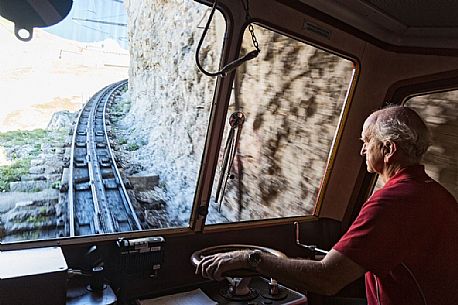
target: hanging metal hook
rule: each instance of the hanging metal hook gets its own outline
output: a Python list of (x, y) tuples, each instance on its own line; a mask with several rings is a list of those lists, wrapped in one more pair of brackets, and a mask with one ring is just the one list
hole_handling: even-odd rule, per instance
[[(252, 37), (253, 45), (256, 49), (237, 59), (231, 62), (226, 65), (220, 70), (215, 72), (211, 72), (207, 71), (201, 66), (199, 57), (200, 49), (205, 38), (215, 11), (216, 12), (217, 0), (215, 0), (212, 7), (209, 18), (207, 22), (199, 42), (197, 48), (195, 55), (196, 64), (201, 72), (208, 76), (220, 76), (224, 77), (225, 75), (244, 63), (249, 60), (256, 58), (260, 52), (260, 49), (256, 38), (254, 34), (253, 26), (250, 24), (248, 28)], [(246, 12), (246, 19), (250, 20), (248, 1), (246, 7), (242, 0), (243, 6)]]
[(230, 172), (236, 152), (237, 145), (239, 141), (242, 128), (243, 124), (245, 120), (245, 116), (243, 112), (238, 111), (233, 113), (232, 113), (229, 119), (229, 124), (231, 128), (228, 135), (226, 142), (220, 176), (217, 188), (216, 195), (216, 201), (219, 205), (218, 210), (221, 211), (221, 207), (224, 196), (228, 178), (231, 176)]

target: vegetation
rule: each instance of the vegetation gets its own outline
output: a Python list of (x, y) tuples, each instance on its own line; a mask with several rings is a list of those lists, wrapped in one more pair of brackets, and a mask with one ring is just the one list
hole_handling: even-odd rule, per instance
[(128, 144), (127, 149), (129, 151), (135, 151), (139, 149), (141, 147), (136, 143), (130, 143), (132, 144)]
[(54, 181), (51, 186), (52, 189), (60, 189), (61, 187), (61, 181)]
[(6, 192), (10, 190), (10, 185), (9, 187), (10, 182), (20, 181), (21, 176), (27, 174), (29, 170), (30, 166), (30, 162), (31, 158), (26, 158), (22, 159), (19, 159), (10, 165), (0, 166), (0, 192)]
[(130, 109), (131, 105), (130, 101), (129, 101), (125, 99), (117, 99), (115, 103), (110, 107), (110, 119), (114, 122), (116, 122), (123, 118)]
[(3, 146), (12, 145), (23, 145), (32, 143), (36, 143), (36, 140), (42, 140), (47, 137), (48, 131), (41, 129), (37, 129), (30, 131), (11, 131), (0, 133), (0, 142)]
[(39, 224), (45, 222), (47, 219), (48, 218), (42, 215), (30, 215), (22, 222), (33, 223), (37, 223)]
[(48, 131), (41, 129), (37, 129), (32, 131), (11, 131), (3, 133), (0, 133), (0, 144), (8, 153), (8, 158), (14, 161), (20, 158), (28, 158), (36, 156), (40, 153), (42, 148), (42, 144), (46, 143), (48, 138)]
[(11, 131), (0, 133), (0, 146), (4, 148), (8, 159), (12, 164), (0, 166), (0, 192), (5, 192), (10, 191), (10, 182), (20, 181), (22, 175), (26, 175), (29, 171), (30, 167), (30, 161), (41, 153), (43, 145), (61, 142), (64, 138), (66, 133), (66, 129), (50, 131), (42, 129), (37, 129), (30, 131)]

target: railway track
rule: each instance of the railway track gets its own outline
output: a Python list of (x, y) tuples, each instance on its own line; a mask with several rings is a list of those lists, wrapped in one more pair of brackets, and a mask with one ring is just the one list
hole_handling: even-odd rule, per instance
[(130, 200), (116, 164), (107, 134), (106, 115), (107, 104), (127, 85), (127, 79), (105, 87), (94, 95), (86, 104), (79, 114), (73, 133), (69, 169), (68, 208), (68, 220), (65, 227), (67, 237), (140, 230), (141, 226)]

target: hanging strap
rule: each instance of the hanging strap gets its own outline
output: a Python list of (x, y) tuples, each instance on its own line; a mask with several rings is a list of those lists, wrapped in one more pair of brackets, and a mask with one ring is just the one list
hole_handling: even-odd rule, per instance
[[(226, 65), (220, 70), (215, 72), (211, 72), (207, 71), (201, 66), (199, 57), (200, 49), (205, 38), (215, 11), (216, 12), (217, 0), (215, 0), (212, 7), (209, 18), (207, 22), (199, 42), (197, 48), (195, 55), (196, 64), (200, 71), (206, 75), (211, 77), (216, 76), (220, 76), (224, 77), (225, 75), (244, 63), (249, 60), (256, 58), (260, 52), (260, 49), (256, 38), (254, 34), (254, 30), (252, 25), (250, 24), (248, 28), (252, 37), (253, 46), (257, 49), (252, 51), (251, 51), (245, 55), (231, 62)], [(242, 0), (242, 3), (246, 12), (246, 17), (247, 21), (251, 18), (249, 14), (249, 5), (248, 0), (246, 6)]]

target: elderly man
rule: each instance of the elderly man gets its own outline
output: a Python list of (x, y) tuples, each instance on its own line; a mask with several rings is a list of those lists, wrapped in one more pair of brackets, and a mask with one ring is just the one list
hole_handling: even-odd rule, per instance
[(373, 194), (363, 206), (359, 215), (348, 231), (325, 257), (320, 261), (288, 258), (284, 259), (271, 256), (265, 253), (242, 251), (212, 255), (204, 258), (197, 268), (195, 272), (207, 278), (222, 280), (224, 272), (235, 269), (252, 268), (264, 275), (275, 278), (281, 282), (310, 291), (329, 295), (336, 294), (339, 290), (365, 273), (367, 301), (369, 305), (458, 305), (458, 205), (454, 197), (444, 188), (426, 174), (423, 165), (418, 165), (429, 144), (429, 133), (425, 124), (415, 111), (407, 107), (395, 106), (376, 111), (367, 118), (363, 126), (361, 155), (365, 156), (367, 171), (379, 174), (385, 183), (384, 187)]

